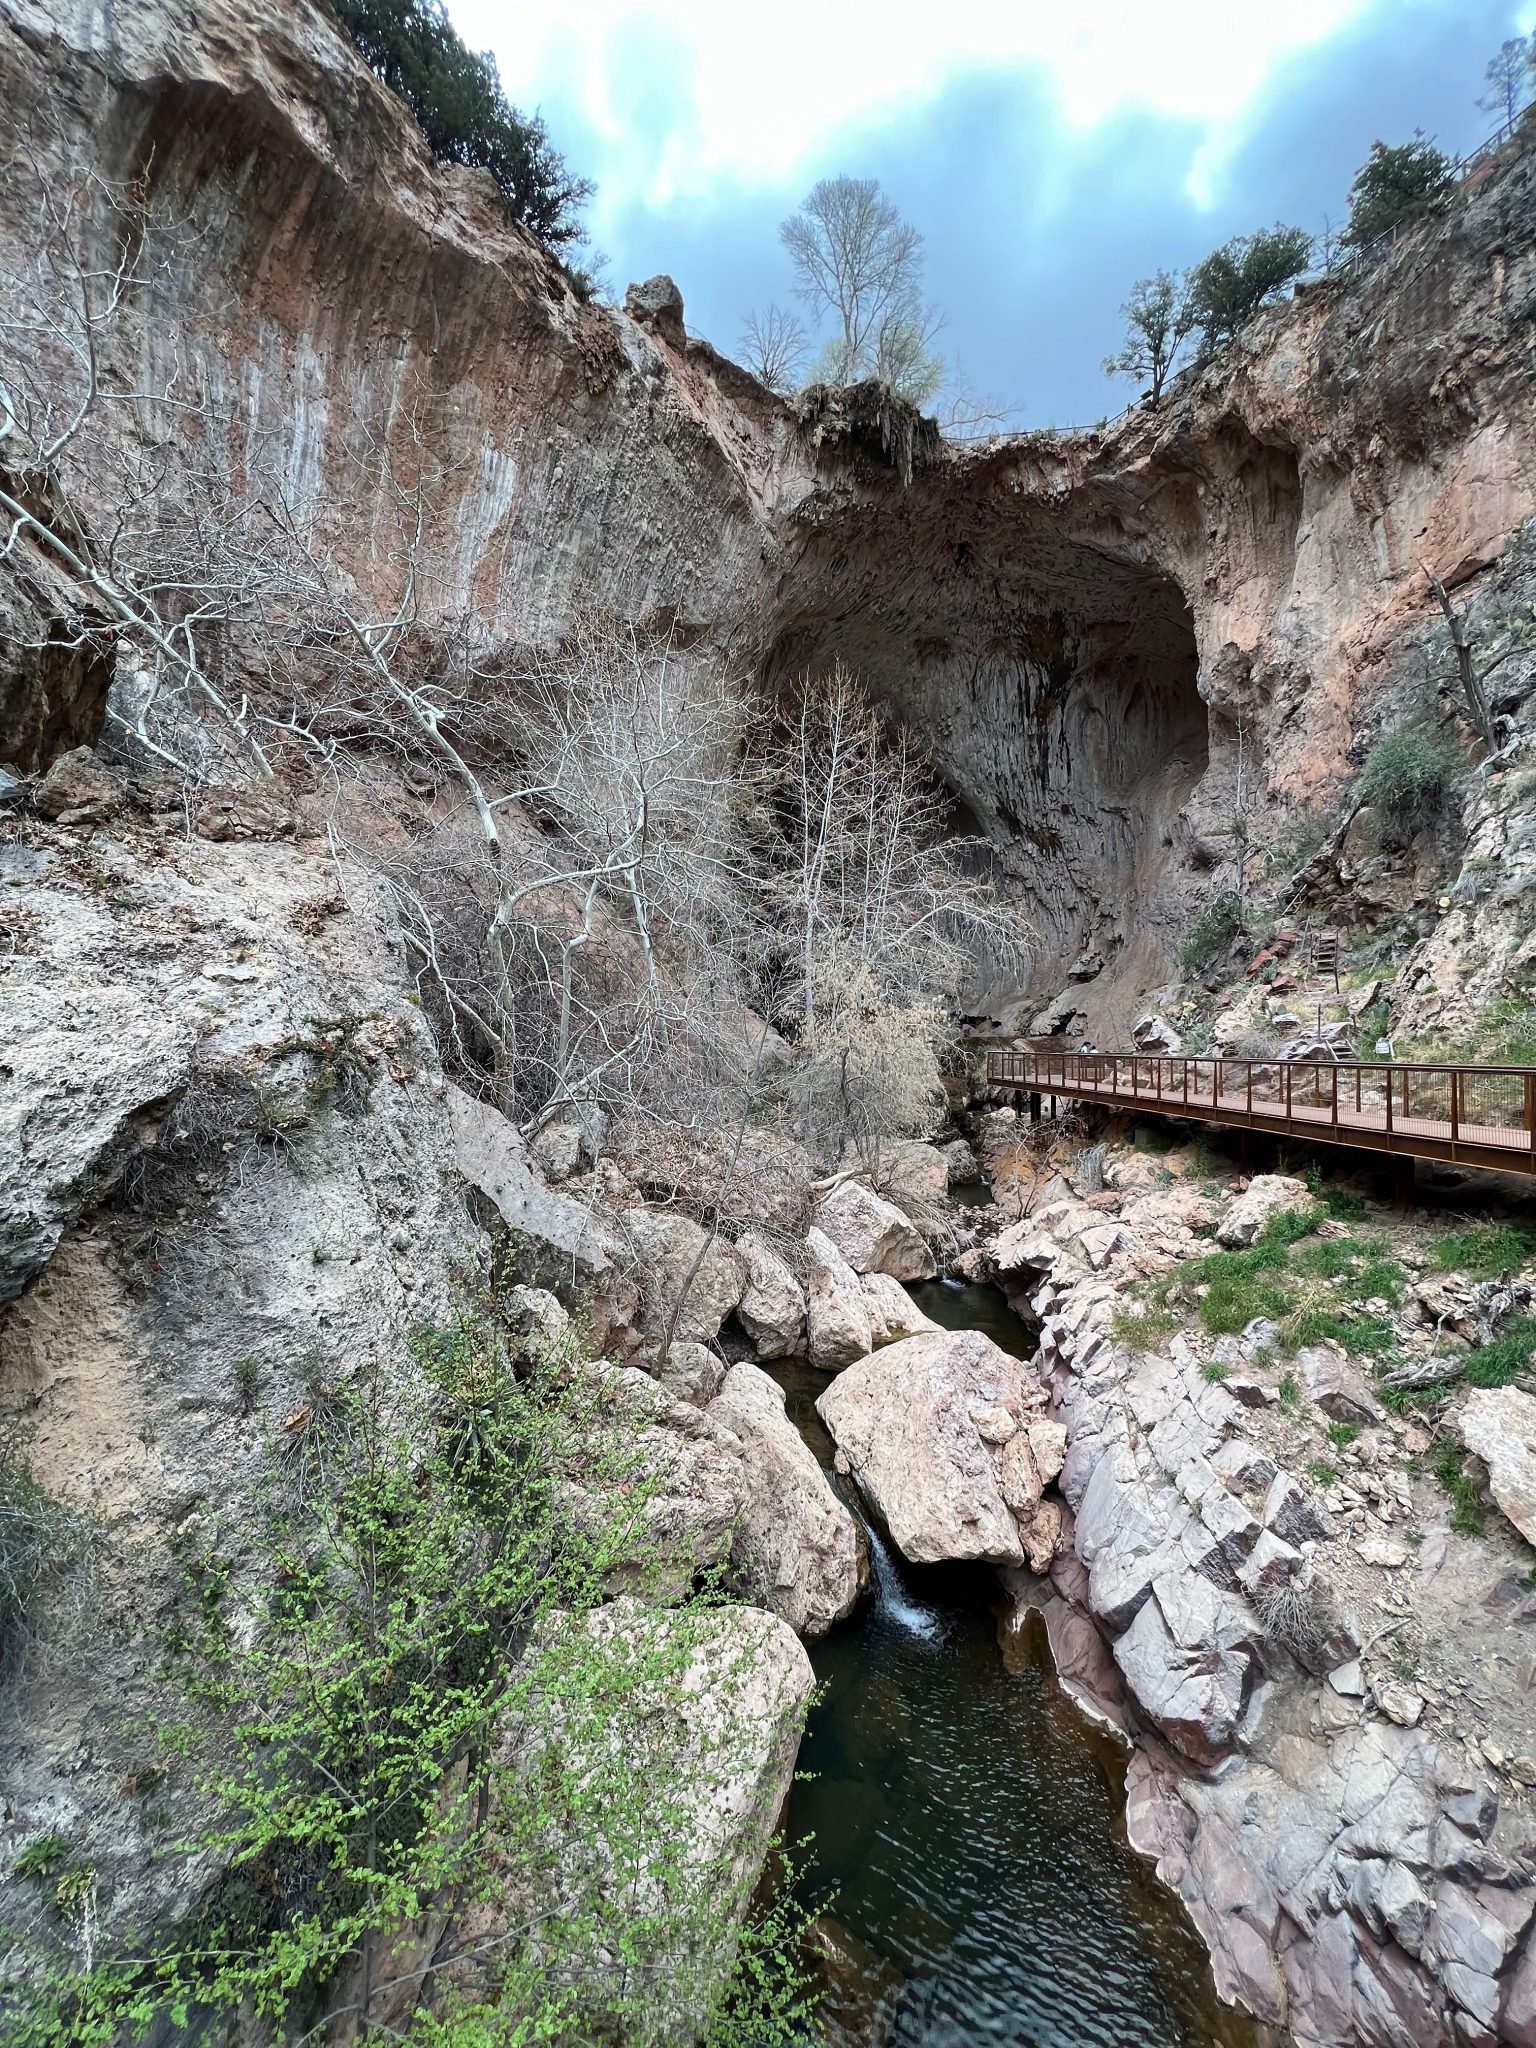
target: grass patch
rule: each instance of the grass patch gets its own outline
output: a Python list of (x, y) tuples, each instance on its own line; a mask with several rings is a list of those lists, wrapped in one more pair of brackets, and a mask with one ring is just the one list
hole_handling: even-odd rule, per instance
[(1303, 1405), (1302, 1391), (1299, 1383), (1293, 1375), (1287, 1373), (1280, 1378), (1277, 1389), (1279, 1405), (1286, 1414), (1294, 1417), (1301, 1413)]
[(1313, 1461), (1306, 1467), (1308, 1474), (1317, 1485), (1324, 1487), (1330, 1486), (1337, 1482), (1340, 1476), (1338, 1468), (1324, 1461)]
[(1404, 1270), (1399, 1262), (1385, 1253), (1379, 1243), (1371, 1239), (1338, 1238), (1322, 1240), (1299, 1251), (1294, 1262), (1298, 1269), (1321, 1278), (1348, 1280), (1364, 1298), (1383, 1298), (1395, 1306), (1401, 1301), (1405, 1278)]
[(1122, 1306), (1115, 1311), (1110, 1324), (1110, 1333), (1113, 1340), (1137, 1351), (1151, 1350), (1162, 1340), (1171, 1335), (1178, 1326), (1178, 1319), (1167, 1307), (1154, 1300), (1140, 1305)]
[(1380, 1357), (1394, 1350), (1396, 1338), (1391, 1325), (1382, 1319), (1350, 1316), (1329, 1307), (1307, 1306), (1294, 1311), (1282, 1322), (1279, 1335), (1282, 1347), (1288, 1352), (1330, 1340), (1350, 1354)]
[(1314, 1203), (1307, 1208), (1277, 1212), (1268, 1219), (1260, 1241), (1262, 1245), (1289, 1247), (1315, 1233), (1319, 1224), (1328, 1217), (1324, 1204)]
[(1489, 1221), (1445, 1236), (1433, 1246), (1430, 1256), (1431, 1264), (1440, 1270), (1463, 1271), (1477, 1276), (1492, 1277), (1521, 1265), (1536, 1256), (1536, 1232), (1527, 1226)]
[(1511, 1320), (1500, 1334), (1490, 1342), (1471, 1351), (1464, 1360), (1463, 1377), (1470, 1386), (1481, 1388), (1498, 1388), (1512, 1385), (1531, 1372), (1536, 1358), (1536, 1317), (1522, 1316)]
[(1346, 1449), (1358, 1439), (1361, 1433), (1360, 1425), (1346, 1422), (1335, 1422), (1328, 1426), (1327, 1435), (1330, 1442), (1335, 1448), (1341, 1450)]
[(1481, 1535), (1483, 1528), (1483, 1518), (1476, 1485), (1465, 1470), (1464, 1455), (1461, 1448), (1447, 1439), (1437, 1445), (1430, 1460), (1430, 1471), (1447, 1493), (1452, 1506), (1452, 1527), (1458, 1533), (1469, 1536)]
[(1226, 1380), (1229, 1374), (1229, 1367), (1224, 1363), (1212, 1359), (1201, 1366), (1202, 1379), (1211, 1384), (1220, 1384)]

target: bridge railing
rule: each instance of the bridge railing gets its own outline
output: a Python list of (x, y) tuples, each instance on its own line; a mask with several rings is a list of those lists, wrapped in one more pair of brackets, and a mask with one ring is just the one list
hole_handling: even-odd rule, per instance
[(1148, 1053), (1086, 1053), (998, 1050), (989, 1054), (989, 1080), (1029, 1092), (1140, 1104), (1174, 1115), (1185, 1108), (1235, 1124), (1285, 1121), (1313, 1128), (1444, 1136), (1451, 1142), (1536, 1151), (1536, 1069), (1385, 1062), (1290, 1061)]

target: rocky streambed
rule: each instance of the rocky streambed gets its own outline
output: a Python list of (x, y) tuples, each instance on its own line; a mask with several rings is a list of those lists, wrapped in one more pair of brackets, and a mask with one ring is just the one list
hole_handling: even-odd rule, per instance
[[(800, 1897), (821, 1915), (815, 1928), (828, 1979), (822, 2017), (828, 2041), (849, 2048), (1033, 2043), (1033, 2048), (1256, 2048), (1263, 2034), (1216, 1999), (1205, 1954), (1185, 1913), (1131, 1847), (1124, 1827), (1126, 1750), (1090, 1723), (1058, 1684), (1043, 1630), (999, 1634), (999, 1617), (1011, 1612), (995, 1572), (983, 1565), (908, 1565), (867, 1519), (871, 1592), (855, 1613), (810, 1648), (820, 1690), (811, 1712), (786, 1819), (787, 1838), (798, 1847)], [(913, 1288), (919, 1307), (936, 1321), (1027, 1353), (1029, 1336), (996, 1287), (933, 1281)], [(814, 1404), (829, 1382), (803, 1363), (774, 1368), (806, 1443), (831, 1476), (835, 1448)]]
[[(1199, 1311), (1208, 1281), (1156, 1297), (1155, 1284), (1216, 1249), (1264, 1246), (1278, 1313), (1292, 1279), (1310, 1327), (1378, 1324), (1409, 1360), (1444, 1339), (1445, 1299), (1476, 1290), (1434, 1278), (1433, 1218), (1337, 1223), (1300, 1180), (1103, 1148), (1078, 1181), (1073, 1160), (1022, 1198), (1023, 1218), (977, 1217), (977, 1245), (955, 1261), (974, 1302), (997, 1280), (1041, 1335), (1029, 1358), (976, 1328), (922, 1331), (841, 1369), (814, 1401), (839, 1473), (890, 1540), (885, 1601), (819, 1648), (828, 1691), (804, 1752), (826, 1783), (797, 1795), (797, 1811), (814, 1805), (859, 1938), (903, 1979), (885, 1998), (894, 2040), (1221, 2039), (1240, 2022), (1172, 1999), (1164, 1966), (1189, 1928), (1144, 1937), (1116, 1872), (1123, 1852), (1086, 1791), (1047, 1833), (1093, 1863), (1092, 1875), (1048, 1858), (1021, 1806), (1045, 1815), (1079, 1766), (1051, 1751), (1037, 1659), (1042, 1624), (1064, 1692), (1129, 1754), (1123, 1792), (1130, 1841), (1189, 1910), (1229, 2008), (1300, 2048), (1529, 2048), (1536, 2039), (1536, 1910), (1530, 1552), (1522, 1539), (1518, 1428), (1486, 1456), (1482, 1394), (1455, 1397), (1428, 1422), (1392, 1410), (1348, 1342), (1300, 1337), (1263, 1316), (1225, 1337)], [(1090, 1954), (1110, 1923), (1130, 1976), (1089, 1972), (1101, 2003), (1079, 2012), (1073, 1976), (1049, 1962), (1051, 1900), (1063, 1901)], [(1003, 1672), (984, 1621), (999, 1580), (1007, 1595)], [(1349, 1278), (1355, 1256), (1372, 1260), (1369, 1302)], [(991, 1938), (1027, 1920), (1040, 1946)], [(931, 1319), (947, 1295), (932, 1284), (917, 1291)], [(1061, 2005), (1035, 1996), (1056, 1968)], [(1150, 1298), (1196, 1313), (1145, 1316)], [(1504, 1392), (1515, 1425), (1531, 1397)], [(1307, 1241), (1292, 1276), (1284, 1246)], [(1175, 1965), (1187, 1992), (1204, 1970)]]

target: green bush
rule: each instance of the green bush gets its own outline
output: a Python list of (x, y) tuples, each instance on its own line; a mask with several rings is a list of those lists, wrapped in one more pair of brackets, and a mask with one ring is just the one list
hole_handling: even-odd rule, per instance
[(339, 18), (375, 75), (404, 101), (418, 121), (428, 145), (440, 161), (488, 169), (514, 220), (551, 248), (562, 249), (580, 242), (583, 234), (578, 211), (593, 189), (590, 182), (572, 176), (539, 118), (522, 115), (505, 99), (493, 57), (470, 52), (451, 26), (441, 0), (333, 0)]
[(1232, 239), (1194, 268), (1189, 277), (1189, 308), (1193, 323), (1202, 331), (1202, 352), (1207, 356), (1233, 338), (1251, 315), (1309, 267), (1313, 238), (1300, 228), (1277, 226)]
[[(248, 2013), (283, 2040), (306, 2036), (337, 1977), (363, 1989), (356, 2032), (374, 2038), (369, 1999), (395, 1943), (438, 1934), (431, 2005), (376, 2031), (422, 2048), (514, 2048), (515, 2043), (618, 2040), (649, 2048), (701, 2031), (712, 2044), (809, 2039), (805, 1975), (792, 1961), (793, 1915), (738, 1939), (743, 1875), (693, 1844), (700, 1771), (706, 1799), (738, 1769), (728, 1709), (702, 1755), (673, 1712), (700, 1655), (722, 1701), (749, 1675), (720, 1645), (714, 1594), (684, 1598), (654, 1571), (656, 1493), (619, 1390), (569, 1344), (534, 1360), (490, 1298), (449, 1326), (415, 1333), (418, 1379), (376, 1374), (327, 1394), (327, 1411), (276, 1445), (263, 1544), (236, 1567), (208, 1530), (186, 1537), (153, 1722), (200, 1795), (191, 1810), (207, 1818), (179, 1853), (225, 1873), (190, 1919), (154, 1935), (100, 1940), (86, 1962), (30, 1928), (32, 1979), (0, 1994), (0, 2033), (11, 2048), (103, 2048), (120, 2040), (209, 2038)], [(54, 1893), (58, 1915), (82, 1912), (95, 1873), (83, 1869)], [(34, 1844), (26, 1868), (40, 1880), (52, 1875), (57, 1849)], [(615, 1586), (632, 1586), (643, 1598), (613, 1626)]]
[(1425, 734), (1404, 727), (1385, 734), (1372, 748), (1361, 775), (1359, 793), (1375, 814), (1379, 836), (1385, 846), (1406, 846), (1439, 819), (1454, 779), (1456, 763), (1449, 751)]
[(1426, 210), (1451, 189), (1455, 181), (1450, 159), (1420, 136), (1411, 142), (1393, 147), (1377, 141), (1354, 179), (1349, 196), (1349, 219), (1342, 238), (1351, 247), (1363, 247)]
[(1235, 895), (1224, 893), (1213, 898), (1191, 928), (1181, 955), (1182, 964), (1187, 971), (1197, 970), (1223, 951), (1242, 928), (1241, 908)]

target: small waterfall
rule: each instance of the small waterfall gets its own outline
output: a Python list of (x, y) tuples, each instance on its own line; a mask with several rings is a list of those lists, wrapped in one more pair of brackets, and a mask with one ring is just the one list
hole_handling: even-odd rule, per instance
[(944, 1633), (942, 1619), (934, 1610), (921, 1606), (910, 1597), (903, 1583), (898, 1565), (889, 1547), (868, 1520), (860, 1516), (869, 1546), (876, 1613), (903, 1632), (922, 1640), (934, 1640)]

